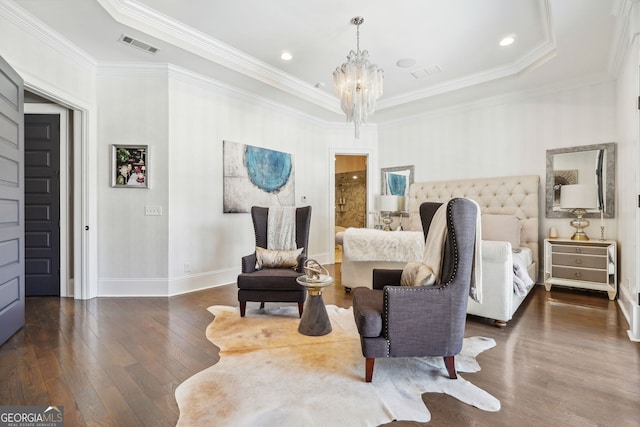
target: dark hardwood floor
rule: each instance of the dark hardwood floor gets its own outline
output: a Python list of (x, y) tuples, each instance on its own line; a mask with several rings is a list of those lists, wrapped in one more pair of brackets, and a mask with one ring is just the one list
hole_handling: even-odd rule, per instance
[[(170, 426), (175, 425), (179, 414), (174, 397), (175, 388), (189, 377), (218, 361), (217, 348), (205, 339), (205, 328), (213, 320), (206, 308), (212, 305), (237, 305), (235, 284), (169, 298), (100, 298), (87, 301), (42, 297), (27, 298), (26, 326), (0, 347), (0, 405), (64, 405), (66, 426)], [(538, 285), (505, 329), (496, 329), (489, 320), (470, 316), (467, 322), (466, 336), (480, 335), (494, 338), (498, 346), (479, 355), (480, 372), (461, 376), (500, 399), (502, 409), (495, 413), (482, 411), (443, 394), (425, 394), (423, 398), (432, 415), (431, 426), (640, 426), (640, 344), (630, 342), (626, 334), (628, 327), (615, 302), (609, 301), (605, 294), (555, 289), (548, 293)], [(351, 298), (338, 281), (324, 293), (325, 303), (351, 307)], [(334, 277), (339, 278), (338, 264), (330, 267)], [(418, 424), (397, 421), (396, 426)]]

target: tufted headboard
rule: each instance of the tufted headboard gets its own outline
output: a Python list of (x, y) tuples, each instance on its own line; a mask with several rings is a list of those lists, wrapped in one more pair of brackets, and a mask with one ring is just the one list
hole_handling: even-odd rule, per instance
[(444, 202), (454, 197), (465, 197), (473, 200), (479, 204), (482, 213), (510, 215), (516, 215), (521, 221), (521, 246), (530, 248), (533, 254), (534, 261), (539, 266), (538, 219), (539, 207), (538, 196), (540, 178), (536, 175), (526, 175), (524, 176), (517, 176), (426, 182), (418, 182), (411, 184), (409, 194), (409, 230), (421, 231), (422, 227), (419, 215), (419, 206), (424, 202)]

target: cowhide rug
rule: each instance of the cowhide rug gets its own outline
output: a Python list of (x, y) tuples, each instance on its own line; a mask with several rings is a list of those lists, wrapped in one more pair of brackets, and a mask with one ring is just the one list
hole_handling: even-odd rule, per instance
[[(420, 396), (426, 392), (446, 393), (466, 403), (487, 411), (499, 411), (500, 403), (496, 398), (462, 378), (460, 374), (456, 380), (449, 379), (442, 358), (399, 358), (377, 359), (372, 383), (364, 382), (364, 361), (352, 310), (329, 305), (327, 309), (333, 330), (330, 334), (318, 337), (301, 335), (297, 330), (299, 320), (296, 307), (248, 310), (245, 318), (240, 318), (238, 307), (214, 306), (208, 309), (216, 317), (207, 329), (207, 338), (220, 348), (220, 361), (188, 379), (177, 388), (175, 395), (180, 411), (178, 426), (300, 426), (377, 425), (396, 420), (430, 421), (430, 414)], [(478, 372), (480, 368), (474, 357), (496, 345), (494, 339), (479, 337), (465, 338), (462, 353), (455, 357), (458, 372)]]

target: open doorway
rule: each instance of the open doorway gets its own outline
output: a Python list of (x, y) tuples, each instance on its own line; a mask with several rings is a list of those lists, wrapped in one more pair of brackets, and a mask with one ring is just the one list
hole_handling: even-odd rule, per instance
[[(336, 233), (342, 231), (350, 227), (355, 227), (362, 228), (367, 226), (367, 156), (363, 155), (335, 155), (335, 221), (334, 221)], [(336, 244), (334, 240), (335, 260), (336, 263), (341, 263), (342, 257), (341, 246)]]
[[(26, 129), (29, 125), (25, 125), (25, 227), (26, 231), (25, 248), (26, 264), (25, 268), (27, 291), (29, 295), (57, 295), (63, 297), (74, 297), (74, 225), (73, 218), (74, 208), (73, 173), (74, 169), (73, 154), (73, 114), (66, 108), (25, 89), (24, 106), (25, 122), (32, 122), (36, 125), (30, 137)], [(45, 195), (53, 196), (47, 217), (56, 218), (51, 229), (43, 228), (46, 224), (37, 217), (38, 209), (29, 209), (29, 197), (33, 198), (35, 206), (44, 206), (41, 200)], [(46, 175), (51, 175), (51, 184), (47, 185), (48, 191), (38, 192), (38, 186), (29, 185), (29, 181), (38, 182)], [(42, 124), (52, 122), (51, 129), (57, 128), (57, 132), (38, 132)], [(45, 139), (42, 135), (51, 133), (55, 138), (49, 141), (51, 147), (40, 147)], [(57, 158), (54, 165), (47, 161), (38, 162), (38, 159)], [(58, 153), (53, 157), (46, 148), (55, 149)], [(37, 238), (37, 236), (58, 236), (55, 238)], [(32, 231), (28, 229), (31, 222), (35, 224)], [(39, 265), (47, 274), (38, 270)], [(43, 257), (43, 252), (52, 255)], [(32, 277), (29, 284), (30, 268)], [(46, 156), (37, 154), (46, 152)], [(48, 264), (41, 261), (47, 260)]]

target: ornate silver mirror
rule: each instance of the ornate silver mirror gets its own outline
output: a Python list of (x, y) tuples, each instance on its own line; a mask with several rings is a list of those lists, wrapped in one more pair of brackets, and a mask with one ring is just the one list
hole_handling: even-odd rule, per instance
[(551, 218), (570, 217), (574, 216), (571, 212), (560, 208), (560, 190), (562, 185), (581, 184), (592, 184), (596, 186), (598, 208), (587, 210), (586, 217), (591, 218), (600, 217), (600, 211), (604, 210), (604, 218), (615, 218), (615, 212), (615, 167), (616, 143), (606, 143), (591, 145), (547, 150), (546, 155), (546, 217)]

